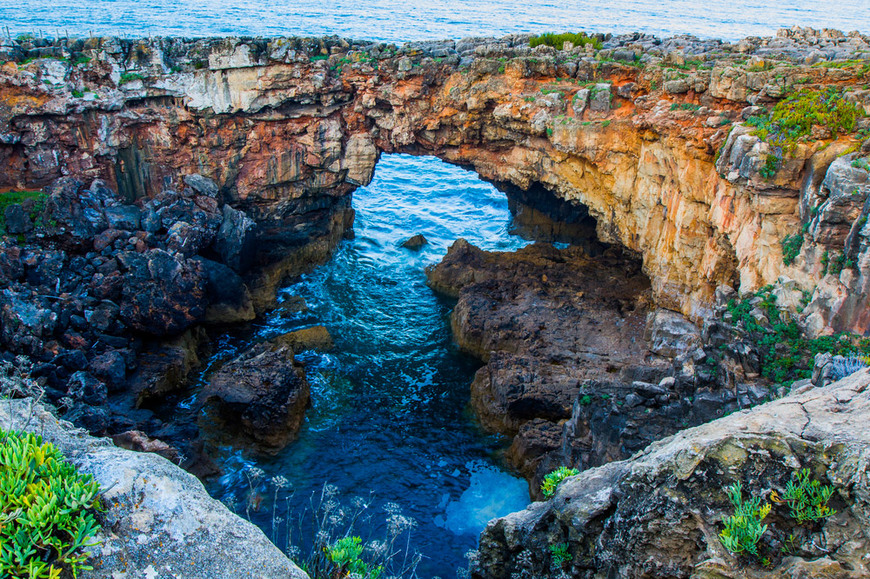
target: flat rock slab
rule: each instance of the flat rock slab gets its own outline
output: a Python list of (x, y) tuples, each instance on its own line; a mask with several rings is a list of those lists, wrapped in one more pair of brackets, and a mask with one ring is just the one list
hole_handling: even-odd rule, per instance
[(98, 538), (102, 543), (94, 548), (89, 563), (95, 568), (78, 575), (86, 579), (203, 579), (258, 578), (308, 579), (308, 575), (302, 571), (268, 540), (260, 529), (229, 511), (224, 505), (210, 497), (198, 479), (157, 454), (134, 452), (116, 447), (107, 439), (94, 438), (58, 419), (30, 399), (4, 401), (0, 406), (0, 428), (40, 433), (46, 442), (54, 443), (81, 472), (93, 475), (102, 488), (101, 497), (107, 509), (101, 516), (103, 529)]

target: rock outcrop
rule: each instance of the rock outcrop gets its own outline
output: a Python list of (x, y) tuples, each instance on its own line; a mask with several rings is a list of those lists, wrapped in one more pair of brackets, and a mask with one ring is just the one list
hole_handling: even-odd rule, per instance
[[(824, 388), (814, 388), (696, 427), (655, 443), (627, 461), (611, 463), (564, 480), (551, 500), (533, 503), (528, 509), (491, 522), (483, 533), (471, 576), (479, 578), (541, 577), (560, 576), (563, 571), (574, 577), (687, 577), (712, 578), (765, 577), (866, 577), (870, 572), (870, 538), (867, 464), (870, 441), (867, 430), (858, 426), (870, 420), (870, 371), (864, 370)], [(765, 522), (770, 525), (759, 544), (759, 556), (770, 560), (767, 568), (752, 556), (736, 556), (725, 550), (718, 537), (725, 517), (734, 513), (725, 489), (735, 483), (742, 483), (744, 498), (758, 497), (775, 505)], [(794, 472), (808, 468), (813, 479), (836, 489), (830, 504), (837, 514), (813, 523), (798, 524), (780, 499)], [(553, 561), (551, 546), (565, 546), (564, 569)]]
[(203, 486), (196, 478), (157, 454), (135, 452), (114, 446), (110, 440), (93, 438), (55, 417), (32, 399), (5, 400), (0, 407), (0, 428), (22, 430), (39, 434), (48, 442), (54, 443), (81, 472), (93, 475), (102, 490), (100, 496), (105, 509), (98, 517), (103, 529), (96, 537), (101, 543), (92, 549), (88, 562), (94, 570), (81, 572), (78, 576), (88, 578), (129, 577), (209, 579), (278, 577), (297, 579), (307, 579), (307, 575), (281, 553), (256, 526), (232, 513), (221, 503), (209, 497)]
[[(65, 174), (104, 179), (130, 201), (156, 195), (188, 174), (201, 174), (218, 184), (212, 193), (256, 222), (256, 243), (247, 260), (264, 268), (250, 290), (257, 309), (275, 302), (271, 291), (282, 277), (326, 256), (353, 220), (348, 193), (370, 179), (380, 152), (428, 154), (473, 168), (485, 179), (526, 192), (544, 191), (590, 215), (598, 238), (640, 254), (657, 304), (698, 320), (708, 313), (716, 288), (723, 284), (751, 292), (786, 273), (814, 295), (809, 326), (816, 332), (851, 329), (863, 333), (870, 322), (865, 282), (868, 259), (864, 210), (863, 164), (825, 176), (834, 159), (846, 152), (845, 163), (859, 162), (868, 122), (861, 120), (847, 136), (819, 126), (793, 149), (781, 150), (757, 136), (747, 121), (766, 113), (769, 106), (803, 88), (834, 89), (865, 112), (870, 108), (861, 63), (870, 45), (866, 36), (829, 30), (782, 29), (775, 38), (749, 38), (735, 44), (684, 37), (663, 40), (643, 35), (599, 36), (603, 47), (528, 48), (528, 36), (412, 44), (398, 46), (337, 39), (90, 39), (4, 45), (0, 57), (8, 61), (0, 70), (0, 157), (6, 169), (0, 179), (0, 189), (38, 188)], [(783, 263), (782, 240), (795, 235), (807, 237), (801, 254), (790, 266)], [(841, 269), (828, 271), (824, 251), (844, 255)], [(114, 223), (135, 223), (135, 213), (113, 214)], [(854, 181), (858, 191), (848, 203), (843, 194)], [(13, 210), (10, 215), (17, 228), (28, 228)]]

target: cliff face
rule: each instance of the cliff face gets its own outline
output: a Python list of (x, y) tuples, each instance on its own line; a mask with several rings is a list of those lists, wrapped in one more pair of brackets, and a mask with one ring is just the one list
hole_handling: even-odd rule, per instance
[[(735, 45), (683, 37), (662, 41), (637, 35), (608, 39), (604, 49), (528, 47), (525, 38), (390, 46), (325, 39), (122, 40), (113, 38), (3, 46), (6, 63), (0, 69), (0, 187), (6, 190), (36, 188), (66, 174), (105, 179), (130, 200), (155, 195), (188, 173), (199, 173), (218, 182), (222, 200), (248, 213), (258, 224), (258, 262), (269, 267), (249, 283), (257, 307), (268, 305), (272, 286), (287, 272), (326, 256), (352, 221), (349, 192), (370, 180), (380, 152), (428, 154), (475, 169), (484, 179), (523, 191), (534, 201), (535, 191), (545, 189), (593, 216), (598, 237), (641, 255), (657, 304), (698, 319), (707, 314), (715, 288), (722, 284), (753, 290), (786, 274), (815, 295), (810, 326), (817, 333), (830, 326), (864, 332), (870, 324), (867, 295), (866, 169), (848, 165), (861, 151), (845, 158), (847, 174), (829, 175), (828, 167), (844, 152), (858, 149), (866, 122), (859, 120), (856, 133), (837, 136), (820, 128), (786, 154), (755, 137), (741, 122), (783, 97), (803, 87), (835, 87), (847, 100), (870, 110), (864, 60), (870, 50), (866, 36), (810, 31), (783, 31), (774, 39), (747, 39)], [(792, 266), (784, 265), (781, 240), (805, 233), (807, 242)], [(825, 251), (848, 254), (848, 269), (826, 274)], [(764, 171), (771, 152), (776, 156), (774, 175)]]

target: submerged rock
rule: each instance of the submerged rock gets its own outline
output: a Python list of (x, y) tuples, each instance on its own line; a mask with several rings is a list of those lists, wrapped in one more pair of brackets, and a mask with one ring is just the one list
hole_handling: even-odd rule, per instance
[(106, 510), (99, 515), (102, 528), (96, 538), (100, 543), (92, 548), (88, 563), (95, 569), (78, 573), (83, 579), (115, 577), (146, 577), (154, 579), (207, 579), (279, 577), (293, 579), (308, 579), (307, 575), (291, 561), (255, 526), (229, 511), (223, 504), (209, 497), (202, 484), (196, 478), (157, 454), (135, 452), (116, 447), (107, 439), (93, 438), (54, 417), (39, 404), (28, 399), (6, 401), (0, 407), (0, 429), (21, 429), (39, 434), (47, 441), (57, 445), (66, 457), (84, 473), (93, 475), (101, 488), (101, 498)]
[(421, 234), (417, 234), (404, 241), (401, 245), (401, 247), (415, 251), (422, 249), (422, 247), (428, 244), (428, 240)]
[[(471, 576), (478, 579), (507, 579), (511, 577), (556, 577), (550, 547), (564, 544), (568, 554), (564, 567), (570, 577), (677, 577), (758, 578), (829, 577), (854, 578), (870, 576), (867, 554), (870, 550), (870, 484), (864, 468), (870, 446), (870, 431), (854, 427), (870, 421), (870, 373), (866, 370), (824, 388), (812, 389), (687, 430), (653, 444), (632, 459), (592, 469), (563, 481), (552, 500), (534, 503), (525, 510), (491, 521), (482, 535)], [(774, 501), (773, 491), (782, 496), (794, 472), (808, 467), (812, 478), (836, 489), (829, 506), (837, 513), (812, 524), (800, 525), (789, 516), (787, 504), (773, 502), (773, 513), (764, 521), (770, 525), (758, 544), (760, 556), (770, 559), (771, 566), (763, 567), (756, 558), (728, 553), (718, 538), (725, 517), (735, 513), (725, 490), (734, 483), (742, 483), (744, 500), (758, 496), (763, 502)]]

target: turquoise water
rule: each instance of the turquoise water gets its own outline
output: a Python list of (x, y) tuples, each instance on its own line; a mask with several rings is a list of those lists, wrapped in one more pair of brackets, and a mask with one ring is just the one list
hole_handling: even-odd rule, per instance
[[(253, 486), (264, 501), (251, 518), (271, 534), (273, 489), (267, 481), (280, 474), (292, 483), (291, 509), (297, 518), (326, 482), (334, 487), (330, 499), (350, 508), (356, 496), (371, 501), (372, 520), (357, 522), (355, 534), (378, 537), (384, 530), (386, 515), (383, 506), (394, 502), (415, 525), (411, 532), (411, 545), (425, 556), (419, 567), (419, 577), (454, 577), (466, 564), (465, 555), (489, 519), (526, 507), (529, 500), (527, 484), (499, 467), (505, 440), (480, 431), (469, 409), (469, 384), (480, 363), (457, 352), (451, 341), (448, 316), (453, 303), (434, 294), (425, 284), (424, 266), (438, 261), (459, 236), (490, 250), (514, 250), (527, 242), (508, 234), (510, 219), (505, 196), (474, 174), (432, 158), (389, 155), (380, 160), (372, 184), (354, 193), (355, 239), (343, 242), (331, 261), (281, 293), (282, 301), (303, 297), (310, 311), (289, 315), (278, 310), (260, 323), (257, 338), (267, 338), (305, 325), (324, 324), (337, 344), (332, 353), (303, 353), (314, 399), (299, 439), (275, 457), (263, 458), (226, 446), (219, 457), (226, 474), (210, 484), (210, 491), (242, 511), (251, 494), (245, 470), (255, 465), (264, 471), (264, 478)], [(419, 253), (399, 247), (405, 239), (419, 233), (430, 241)], [(228, 336), (221, 353), (225, 355), (245, 343)], [(282, 544), (285, 535), (279, 530), (276, 542)]]
[(366, 0), (335, 0), (327, 3), (320, 0), (155, 0), (0, 0), (0, 19), (14, 34), (41, 30), (48, 34), (145, 36), (150, 35), (211, 36), (236, 35), (292, 35), (315, 36), (335, 34), (351, 38), (398, 42), (410, 40), (495, 36), (516, 33), (574, 30), (624, 33), (637, 31), (664, 36), (687, 33), (702, 37), (733, 40), (752, 35), (772, 35), (778, 28), (796, 25), (870, 32), (870, 4), (865, 0), (795, 0), (787, 3), (764, 0), (593, 0), (574, 1), (532, 0), (509, 2), (498, 0)]

